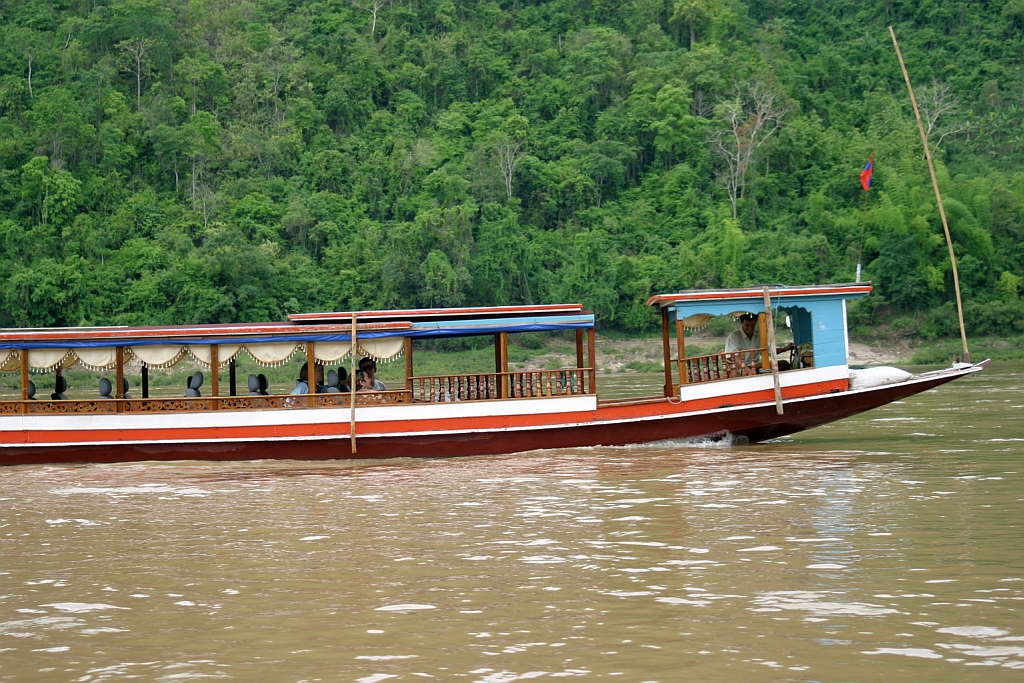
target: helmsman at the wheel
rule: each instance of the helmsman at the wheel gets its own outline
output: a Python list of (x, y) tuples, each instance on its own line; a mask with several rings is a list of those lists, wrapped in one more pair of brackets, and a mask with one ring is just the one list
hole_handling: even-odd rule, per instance
[[(753, 354), (752, 363), (759, 363), (761, 359), (759, 349), (761, 349), (760, 336), (757, 332), (757, 324), (758, 316), (751, 313), (744, 313), (739, 317), (740, 328), (732, 332), (727, 338), (724, 352), (751, 351), (758, 350), (758, 352)], [(777, 354), (796, 348), (793, 342), (776, 349)]]

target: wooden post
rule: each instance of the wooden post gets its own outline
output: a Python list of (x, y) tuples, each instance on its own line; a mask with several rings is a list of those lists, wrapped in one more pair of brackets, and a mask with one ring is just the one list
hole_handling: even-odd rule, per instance
[(149, 383), (148, 366), (143, 362), (141, 369), (141, 381), (142, 399), (149, 399)]
[(501, 363), (501, 348), (500, 333), (496, 333), (492, 336), (494, 337), (495, 373), (497, 381), (496, 384), (496, 389), (500, 397), (504, 397), (501, 393), (501, 376), (500, 376), (502, 364)]
[(311, 408), (316, 406), (316, 400), (315, 343), (311, 341), (306, 342), (307, 352), (307, 406)]
[(957, 266), (950, 233), (926, 134), (921, 118), (916, 100), (905, 64), (901, 54), (893, 28), (890, 25), (889, 30), (906, 83), (921, 137), (940, 216), (944, 231), (952, 267), (959, 322), (965, 361), (969, 363), (970, 359), (964, 321)]
[[(219, 347), (215, 344), (210, 345), (211, 361), (211, 392), (213, 399), (219, 397)], [(219, 401), (213, 400), (213, 409), (219, 409)]]
[(20, 349), (21, 373), (22, 401), (21, 412), (28, 413), (28, 403), (29, 398), (28, 393), (29, 373), (29, 349)]
[[(115, 351), (116, 355), (116, 380), (115, 397), (118, 399), (124, 399), (124, 348), (121, 346), (117, 346)], [(115, 411), (119, 413), (123, 411), (123, 405), (119, 400), (115, 407)]]
[(351, 349), (350, 394), (350, 438), (351, 454), (357, 454), (356, 429), (356, 400), (357, 378), (356, 374), (357, 368), (357, 315), (353, 311), (351, 323)]
[(774, 329), (774, 318), (771, 305), (769, 287), (765, 286), (763, 290), (765, 312), (761, 320), (767, 322), (767, 340), (768, 350), (767, 355), (770, 360), (770, 366), (773, 377), (775, 398), (777, 414), (783, 415), (783, 407), (779, 372), (776, 351)]
[(685, 361), (685, 330), (682, 321), (678, 319), (678, 310), (677, 312), (676, 328), (677, 346), (677, 359), (679, 382), (680, 385), (687, 384), (688, 382), (686, 374)]
[(233, 356), (229, 364), (229, 396), (237, 396), (236, 371), (236, 361)]
[[(584, 377), (581, 369), (585, 367), (584, 362), (584, 333), (582, 329), (576, 329), (576, 356), (577, 368), (581, 370), (576, 373), (577, 381), (579, 384), (578, 393), (584, 393)], [(512, 389), (514, 392), (515, 386), (513, 381)]]
[(499, 398), (507, 398), (509, 394), (508, 389), (508, 377), (506, 373), (508, 372), (508, 332), (495, 333), (495, 372), (499, 374), (496, 388)]
[[(769, 346), (768, 335), (768, 328), (765, 314), (761, 312), (758, 316), (759, 335), (760, 337), (759, 344), (761, 348), (766, 348)], [(768, 353), (762, 354), (761, 363), (764, 370), (771, 370), (771, 359)], [(755, 367), (755, 363), (751, 363), (752, 367)]]
[(589, 328), (587, 332), (588, 340), (588, 358), (590, 366), (589, 375), (590, 393), (597, 394), (596, 373), (595, 333), (594, 328)]
[(663, 390), (665, 396), (668, 397), (672, 396), (674, 392), (671, 360), (671, 356), (669, 332), (669, 315), (667, 307), (661, 306), (661, 312), (662, 334), (664, 362), (665, 382)]
[(412, 393), (413, 387), (413, 369), (412, 346), (412, 337), (405, 337), (404, 342), (405, 367), (406, 383), (406, 390)]

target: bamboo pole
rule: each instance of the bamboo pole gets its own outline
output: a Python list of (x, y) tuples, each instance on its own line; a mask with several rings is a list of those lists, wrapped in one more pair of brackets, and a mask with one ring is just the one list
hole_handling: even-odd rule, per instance
[(889, 30), (908, 90), (921, 137), (928, 166), (950, 256), (955, 290), (959, 322), (965, 361), (969, 363), (970, 359), (964, 321), (957, 266), (950, 232), (939, 188), (929, 145), (912, 86), (893, 28), (890, 25)]
[(779, 372), (775, 345), (774, 322), (770, 296), (769, 287), (765, 286), (763, 290), (765, 312), (763, 320), (767, 331), (768, 355), (770, 359), (770, 365), (773, 377), (775, 399), (777, 414), (783, 415), (783, 407)]
[(357, 372), (357, 315), (353, 311), (351, 323), (351, 347), (350, 380), (350, 436), (351, 454), (357, 454), (356, 429), (356, 408)]

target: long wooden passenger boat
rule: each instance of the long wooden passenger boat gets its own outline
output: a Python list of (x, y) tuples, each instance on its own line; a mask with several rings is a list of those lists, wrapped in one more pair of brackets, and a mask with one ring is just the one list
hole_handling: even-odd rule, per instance
[[(545, 305), (299, 314), (279, 323), (161, 327), (96, 327), (53, 329), (9, 329), (0, 331), (0, 370), (20, 376), (21, 399), (0, 401), (0, 464), (201, 459), (207, 460), (426, 457), (509, 453), (544, 448), (634, 444), (721, 434), (754, 442), (797, 432), (874, 408), (981, 370), (986, 364), (955, 364), (947, 369), (911, 376), (890, 373), (863, 386), (852, 380), (847, 358), (846, 301), (868, 295), (870, 284), (845, 284), (798, 287), (776, 286), (726, 290), (697, 290), (654, 296), (647, 303), (661, 311), (665, 386), (658, 396), (618, 399), (600, 399), (595, 365), (594, 316), (579, 305)], [(274, 365), (302, 353), (311, 378), (317, 364), (342, 364), (355, 353), (382, 360), (405, 358), (405, 386), (389, 391), (268, 395), (258, 390), (242, 396), (236, 380), (236, 358), (245, 353), (260, 364)], [(415, 374), (413, 341), (481, 335), (494, 337), (494, 371), (434, 376)], [(684, 329), (700, 327), (715, 316), (736, 316), (746, 312), (759, 315), (760, 347), (752, 351), (687, 356)], [(509, 370), (509, 335), (565, 330), (577, 340), (574, 366), (548, 370)], [(148, 370), (167, 367), (187, 358), (209, 370), (210, 383), (181, 397), (161, 398), (149, 396)], [(77, 364), (110, 376), (108, 396), (69, 400), (61, 392), (61, 373)], [(777, 371), (769, 339), (776, 320), (788, 319), (799, 352), (789, 370)], [(142, 387), (125, 393), (125, 366), (141, 367)], [(48, 398), (35, 395), (35, 380), (48, 373), (56, 391)]]

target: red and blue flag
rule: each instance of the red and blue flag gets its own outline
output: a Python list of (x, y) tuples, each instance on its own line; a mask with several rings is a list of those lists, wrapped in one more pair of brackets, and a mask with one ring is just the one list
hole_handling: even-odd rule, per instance
[(860, 174), (860, 180), (864, 191), (869, 191), (872, 185), (873, 165), (873, 154), (872, 154), (863, 170)]

